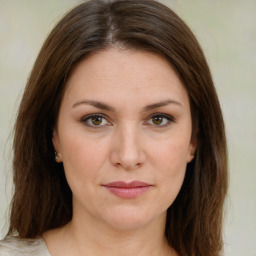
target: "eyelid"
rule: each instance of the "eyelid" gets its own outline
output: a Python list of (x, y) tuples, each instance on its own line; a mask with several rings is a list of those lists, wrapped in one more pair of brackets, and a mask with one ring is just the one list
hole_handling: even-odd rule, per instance
[(81, 120), (85, 120), (92, 117), (99, 116), (105, 118), (106, 119), (109, 117), (106, 117), (106, 115), (102, 113), (91, 113), (93, 114), (88, 114), (83, 116), (81, 119)]
[[(107, 125), (107, 126), (112, 125), (111, 122), (110, 122), (108, 117), (105, 116), (107, 115), (100, 113), (92, 113), (94, 114), (89, 114), (85, 116), (84, 116), (79, 120), (87, 126), (91, 128), (93, 128), (98, 129), (103, 127)], [(108, 124), (102, 125), (91, 125), (87, 123), (87, 119), (88, 121), (91, 117), (92, 118), (95, 117), (100, 117), (106, 120)]]
[(171, 124), (176, 122), (176, 119), (171, 115), (159, 112), (160, 113), (155, 113), (150, 115), (145, 121), (146, 121), (146, 123), (151, 119), (154, 117), (158, 117), (159, 116), (164, 118), (168, 120), (168, 123), (164, 125), (159, 125), (149, 124), (147, 125), (151, 125), (157, 128), (163, 128), (168, 126), (171, 125)]
[[(80, 120), (83, 123), (88, 127), (98, 129), (103, 127), (112, 125), (112, 124), (109, 117), (102, 113), (93, 113), (82, 117)], [(163, 128), (168, 126), (176, 122), (176, 119), (171, 115), (160, 112), (158, 113), (154, 113), (147, 117), (145, 120), (144, 124), (153, 126), (156, 128)], [(87, 120), (94, 117), (100, 117), (106, 120), (107, 124), (99, 125), (91, 125), (87, 123)], [(168, 120), (168, 123), (163, 125), (157, 125), (151, 124), (150, 125), (149, 120), (155, 117), (159, 117), (159, 116)]]

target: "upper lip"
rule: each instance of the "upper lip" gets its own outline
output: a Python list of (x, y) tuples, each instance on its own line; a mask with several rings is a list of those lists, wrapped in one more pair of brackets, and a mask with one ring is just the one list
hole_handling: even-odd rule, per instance
[(123, 181), (114, 181), (116, 182), (111, 182), (103, 185), (103, 186), (112, 187), (125, 188), (129, 188), (142, 187), (151, 186), (150, 184), (140, 181), (125, 182)]

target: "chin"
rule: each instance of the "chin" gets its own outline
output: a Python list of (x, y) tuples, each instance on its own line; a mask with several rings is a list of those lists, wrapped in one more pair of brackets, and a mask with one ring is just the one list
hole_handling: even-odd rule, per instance
[(108, 212), (108, 216), (105, 216), (105, 222), (107, 222), (109, 226), (110, 226), (115, 229), (124, 231), (135, 230), (143, 227), (163, 218), (164, 218), (165, 221), (165, 214), (149, 214), (149, 211), (147, 211), (140, 209), (139, 210), (135, 208), (135, 209), (131, 207), (124, 207), (124, 205), (121, 209)]

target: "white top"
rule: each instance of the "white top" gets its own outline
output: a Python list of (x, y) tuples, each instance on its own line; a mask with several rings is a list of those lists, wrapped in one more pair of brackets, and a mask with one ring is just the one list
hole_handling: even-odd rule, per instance
[(0, 256), (51, 256), (43, 239), (42, 238), (34, 239), (22, 239), (15, 237), (11, 237), (3, 240), (0, 240)]

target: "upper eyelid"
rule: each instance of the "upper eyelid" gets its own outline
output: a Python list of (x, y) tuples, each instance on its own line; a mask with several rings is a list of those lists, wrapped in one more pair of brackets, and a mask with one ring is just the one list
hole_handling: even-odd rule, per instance
[[(99, 129), (107, 125), (109, 126), (110, 123), (110, 125), (112, 124), (104, 114), (100, 114), (96, 113), (94, 114), (90, 114), (85, 116), (80, 119), (80, 121), (86, 125), (87, 126), (94, 129)], [(92, 125), (88, 123), (88, 120), (94, 117), (95, 116), (99, 116), (106, 120), (108, 124), (100, 125)]]
[(156, 116), (160, 116), (164, 117), (168, 119), (172, 119), (174, 122), (176, 120), (172, 115), (159, 112), (160, 113), (154, 113), (150, 115), (150, 116), (146, 118), (146, 120), (152, 118)]
[(98, 116), (102, 117), (107, 120), (110, 119), (109, 117), (102, 113), (92, 113), (94, 114), (89, 114), (82, 117), (81, 120), (86, 120), (93, 117)]
[[(172, 115), (159, 112), (155, 113), (153, 113), (145, 118), (144, 121), (145, 122), (152, 118), (156, 116), (161, 116), (168, 119), (171, 122), (175, 122), (176, 120)], [(108, 116), (102, 113), (94, 113), (86, 115), (81, 118), (81, 121), (85, 121), (95, 116), (100, 116), (105, 119), (110, 123), (113, 122)]]
[[(148, 118), (147, 118), (145, 122), (147, 126), (148, 125), (149, 125), (153, 127), (154, 128), (160, 129), (168, 127), (172, 124), (176, 122), (176, 120), (172, 115), (161, 113), (157, 113), (159, 114), (153, 114)], [(147, 121), (157, 116), (161, 116), (166, 119), (167, 119), (167, 123), (165, 124), (158, 125), (146, 123), (149, 122)]]

